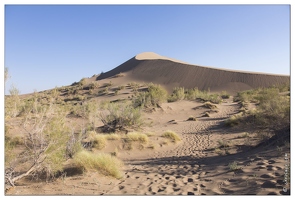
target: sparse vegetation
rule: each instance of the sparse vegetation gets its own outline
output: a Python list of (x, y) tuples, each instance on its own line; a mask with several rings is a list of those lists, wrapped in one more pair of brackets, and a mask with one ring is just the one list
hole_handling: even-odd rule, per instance
[[(229, 147), (231, 146), (231, 142), (224, 140), (219, 140), (217, 141), (218, 145), (218, 146), (215, 150), (216, 153), (224, 155), (226, 154), (230, 154), (229, 151)], [(225, 153), (222, 153), (222, 149), (224, 152)]]
[(279, 91), (284, 91), (290, 87), (283, 86), (274, 86), (267, 88), (259, 88), (254, 90), (250, 90), (238, 93), (238, 95), (235, 99), (236, 101), (240, 101), (242, 106), (246, 103), (254, 103), (257, 105), (255, 110), (246, 110), (237, 115), (230, 117), (226, 122), (227, 125), (233, 126), (243, 122), (243, 124), (251, 124), (261, 129), (265, 129), (267, 131), (261, 131), (260, 134), (263, 134), (259, 138), (262, 140), (272, 137), (273, 134), (269, 134), (265, 135), (262, 133), (271, 131), (279, 137), (290, 137), (285, 134), (277, 135), (279, 132), (275, 130), (289, 129), (290, 125), (290, 96), (286, 95), (281, 95)]
[(242, 167), (239, 167), (236, 161), (229, 163), (228, 166), (230, 170), (231, 171), (235, 171), (240, 169)]
[(108, 88), (112, 86), (114, 84), (110, 81), (109, 83), (104, 83), (103, 87)]
[(222, 102), (222, 99), (220, 95), (218, 94), (209, 94), (209, 91), (201, 91), (197, 89), (199, 88), (194, 88), (192, 89), (187, 89), (185, 92), (185, 99), (190, 100), (200, 100), (204, 102), (209, 101), (212, 103), (218, 104)]
[(99, 83), (95, 81), (93, 81), (93, 82), (89, 84), (89, 89), (95, 89), (99, 88)]
[(95, 154), (84, 150), (77, 153), (74, 157), (74, 161), (77, 166), (82, 168), (86, 170), (95, 170), (105, 175), (114, 177), (118, 179), (122, 178), (122, 173), (120, 169), (123, 165), (123, 163), (117, 158), (108, 154), (102, 154), (104, 153)]

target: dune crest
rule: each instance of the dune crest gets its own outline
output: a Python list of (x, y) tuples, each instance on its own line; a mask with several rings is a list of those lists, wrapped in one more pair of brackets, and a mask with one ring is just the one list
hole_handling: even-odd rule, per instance
[(188, 63), (178, 60), (171, 58), (167, 58), (169, 57), (162, 56), (153, 52), (142, 52), (144, 53), (137, 54), (135, 57), (136, 60), (155, 60), (159, 59), (163, 60), (167, 60), (180, 63), (187, 64), (188, 64)]

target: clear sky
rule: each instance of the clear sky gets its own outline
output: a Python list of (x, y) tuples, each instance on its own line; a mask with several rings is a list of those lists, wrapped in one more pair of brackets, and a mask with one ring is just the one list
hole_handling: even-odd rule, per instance
[(44, 90), (68, 85), (83, 78), (111, 70), (137, 54), (148, 51), (189, 63), (212, 67), (290, 75), (290, 7), (286, 5), (206, 5), (164, 5), (160, 6), (144, 5), (115, 5), (42, 5), (36, 6), (22, 5), (5, 5), (5, 28), (4, 63), (9, 69), (11, 77), (6, 84), (6, 95), (12, 83), (20, 90), (21, 94)]

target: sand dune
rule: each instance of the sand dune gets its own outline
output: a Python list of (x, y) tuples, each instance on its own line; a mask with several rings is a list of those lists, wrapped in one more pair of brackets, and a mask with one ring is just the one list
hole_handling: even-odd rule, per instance
[(132, 80), (142, 82), (151, 82), (163, 85), (170, 91), (175, 87), (179, 87), (192, 88), (196, 87), (202, 90), (216, 91), (216, 92), (224, 90), (230, 93), (234, 93), (238, 91), (261, 87), (267, 87), (272, 85), (285, 83), (290, 81), (290, 76), (282, 75), (269, 74), (221, 69), (193, 65), (165, 57), (151, 52), (147, 52), (138, 55), (125, 62), (119, 66), (107, 72), (100, 75), (97, 79), (98, 80), (109, 78), (117, 74), (122, 73), (126, 73), (126, 80)]

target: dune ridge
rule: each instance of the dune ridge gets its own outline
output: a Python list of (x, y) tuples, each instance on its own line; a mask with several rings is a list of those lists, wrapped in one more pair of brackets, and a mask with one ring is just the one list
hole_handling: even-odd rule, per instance
[(107, 72), (100, 75), (97, 80), (108, 78), (120, 73), (126, 73), (126, 79), (143, 82), (151, 82), (163, 85), (170, 91), (175, 87), (193, 88), (196, 87), (202, 90), (209, 90), (213, 92), (218, 92), (224, 90), (228, 92), (233, 93), (243, 90), (246, 90), (261, 87), (266, 87), (277, 84), (289, 83), (291, 77), (287, 75), (281, 75), (262, 73), (239, 71), (220, 69), (188, 64), (150, 52), (138, 54), (138, 55), (132, 58), (115, 68)]

